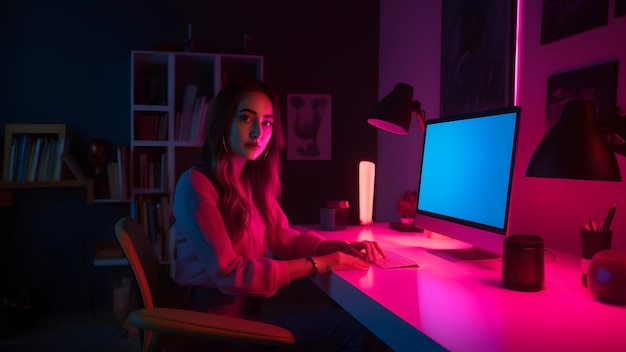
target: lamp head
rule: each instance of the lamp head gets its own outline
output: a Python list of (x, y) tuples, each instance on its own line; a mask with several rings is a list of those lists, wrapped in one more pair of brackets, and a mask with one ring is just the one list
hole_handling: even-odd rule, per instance
[(406, 135), (409, 129), (413, 113), (417, 113), (418, 117), (423, 126), (424, 111), (421, 108), (421, 104), (418, 100), (413, 101), (413, 87), (404, 83), (398, 83), (389, 95), (386, 96), (376, 104), (368, 121), (372, 125), (389, 132), (397, 134)]
[(525, 176), (530, 177), (542, 177), (587, 180), (614, 181), (621, 181), (621, 175), (615, 155), (604, 135), (597, 125), (595, 109), (595, 105), (592, 101), (583, 99), (575, 99), (567, 102), (558, 121), (546, 134), (534, 152), (528, 164)]

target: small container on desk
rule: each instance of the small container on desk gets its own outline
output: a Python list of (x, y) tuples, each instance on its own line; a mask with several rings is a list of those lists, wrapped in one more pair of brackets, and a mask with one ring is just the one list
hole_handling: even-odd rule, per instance
[(349, 213), (350, 209), (349, 202), (344, 200), (328, 201), (325, 207), (320, 209), (320, 227), (322, 230), (333, 231), (344, 230), (347, 226), (349, 222)]
[(590, 261), (595, 254), (603, 250), (611, 249), (612, 235), (612, 231), (591, 231), (587, 229), (581, 229), (582, 260), (581, 264), (582, 280), (583, 286), (587, 287), (587, 275)]

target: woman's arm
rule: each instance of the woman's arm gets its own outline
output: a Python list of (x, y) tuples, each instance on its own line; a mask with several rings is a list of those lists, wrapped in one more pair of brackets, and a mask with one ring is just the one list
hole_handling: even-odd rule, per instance
[(177, 228), (186, 240), (177, 255), (177, 275), (185, 278), (181, 284), (217, 287), (226, 294), (247, 295), (264, 297), (273, 295), (277, 290), (289, 284), (289, 272), (287, 264), (283, 262), (261, 257), (249, 246), (245, 247), (253, 252), (246, 252), (241, 244), (237, 251), (229, 237), (218, 207), (218, 195), (210, 180), (198, 170), (183, 173), (177, 184), (173, 207)]
[(371, 264), (354, 256), (343, 253), (343, 252), (336, 251), (329, 254), (298, 259), (288, 260), (287, 263), (290, 279), (293, 280), (311, 275), (323, 274), (331, 271), (344, 270), (367, 270)]

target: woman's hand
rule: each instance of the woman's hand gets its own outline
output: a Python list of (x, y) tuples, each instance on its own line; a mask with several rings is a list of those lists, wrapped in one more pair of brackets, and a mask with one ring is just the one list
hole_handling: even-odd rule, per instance
[(371, 263), (380, 258), (385, 256), (384, 252), (377, 242), (373, 241), (350, 242), (346, 241), (341, 244), (339, 251), (356, 257)]
[(344, 270), (366, 270), (370, 267), (370, 263), (355, 256), (351, 255), (338, 251), (333, 253), (322, 256), (315, 257), (315, 261), (317, 262), (318, 268), (320, 274), (326, 273), (331, 271)]

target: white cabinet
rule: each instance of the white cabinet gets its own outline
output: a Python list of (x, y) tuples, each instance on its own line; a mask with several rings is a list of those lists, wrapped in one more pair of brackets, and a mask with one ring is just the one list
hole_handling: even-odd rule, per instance
[(184, 52), (133, 51), (131, 55), (131, 83), (129, 173), (129, 194), (134, 203), (134, 216), (138, 218), (155, 243), (163, 252), (162, 259), (167, 262), (167, 228), (169, 224), (171, 196), (178, 177), (195, 159), (203, 142), (207, 105), (225, 84), (232, 80), (245, 77), (263, 78), (263, 56)]

